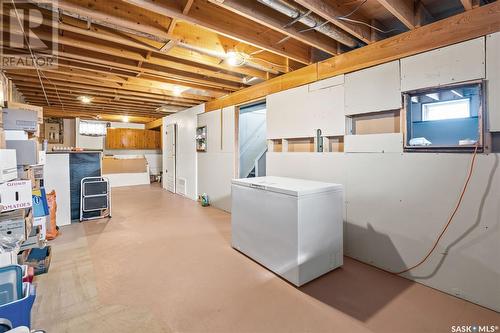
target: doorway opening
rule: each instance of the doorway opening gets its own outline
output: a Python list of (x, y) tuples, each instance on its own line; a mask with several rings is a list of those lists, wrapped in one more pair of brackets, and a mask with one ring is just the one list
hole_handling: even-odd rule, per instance
[(239, 170), (239, 178), (245, 178), (266, 176), (266, 154), (267, 150), (266, 129), (266, 104), (264, 100), (259, 102), (239, 107), (238, 120), (238, 144), (239, 158), (238, 162)]
[(177, 181), (176, 176), (176, 163), (177, 131), (177, 124), (170, 124), (166, 126), (165, 133), (165, 137), (163, 153), (163, 164), (164, 168), (163, 183), (163, 188), (164, 188), (173, 193), (176, 193), (176, 185)]

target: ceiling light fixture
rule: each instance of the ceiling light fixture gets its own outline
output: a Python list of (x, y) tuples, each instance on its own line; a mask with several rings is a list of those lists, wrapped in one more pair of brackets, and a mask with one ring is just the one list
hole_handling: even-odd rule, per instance
[(185, 88), (177, 85), (174, 85), (172, 90), (174, 95), (176, 96), (180, 96), (182, 93), (182, 92), (186, 90)]
[(229, 66), (238, 67), (244, 65), (246, 62), (248, 57), (246, 54), (239, 52), (234, 51), (230, 51), (226, 53), (225, 61)]
[(129, 122), (129, 117), (127, 116), (123, 116), (122, 119), (123, 122)]
[(80, 96), (79, 95), (78, 100), (80, 100), (80, 102), (84, 104), (88, 104), (92, 102), (92, 97), (86, 96)]

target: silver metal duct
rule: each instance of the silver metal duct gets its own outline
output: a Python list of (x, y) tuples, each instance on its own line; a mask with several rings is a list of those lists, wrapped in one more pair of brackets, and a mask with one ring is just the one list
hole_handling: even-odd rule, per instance
[(280, 0), (256, 0), (259, 2), (303, 24), (308, 27), (328, 36), (349, 47), (354, 48), (361, 45), (358, 41), (348, 34), (335, 27), (313, 14), (305, 15), (297, 8)]
[[(222, 52), (211, 50), (193, 45), (181, 42), (180, 41), (177, 45), (177, 46), (196, 52), (200, 53), (217, 58), (221, 59), (222, 60), (226, 59), (226, 53)], [(279, 72), (275, 70), (262, 66), (250, 60), (247, 60), (243, 66), (251, 67), (252, 68), (263, 71), (268, 72), (272, 74), (279, 74)]]

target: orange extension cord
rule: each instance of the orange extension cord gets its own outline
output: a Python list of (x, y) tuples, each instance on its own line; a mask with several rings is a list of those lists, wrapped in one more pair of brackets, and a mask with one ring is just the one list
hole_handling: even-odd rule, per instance
[(422, 264), (429, 258), (434, 251), (453, 220), (457, 212), (460, 207), (472, 176), (477, 155), (478, 149), (478, 145), (476, 145), (473, 156), (471, 162), (467, 178), (464, 186), (461, 193), (458, 201), (447, 223), (437, 239), (430, 250), (424, 258), (416, 264), (406, 269), (399, 272), (389, 272), (396, 275), (400, 275), (420, 266)]

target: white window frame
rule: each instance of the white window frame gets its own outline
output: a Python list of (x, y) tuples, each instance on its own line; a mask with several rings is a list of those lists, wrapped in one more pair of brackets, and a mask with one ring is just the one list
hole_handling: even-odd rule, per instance
[(434, 93), (459, 87), (477, 85), (479, 86), (480, 96), (480, 102), (477, 116), (479, 120), (479, 151), (481, 152), (489, 150), (485, 145), (485, 141), (490, 142), (490, 137), (487, 131), (485, 131), (485, 106), (486, 102), (485, 97), (485, 84), (483, 80), (477, 80), (444, 86), (432, 87), (404, 92), (405, 103), (404, 104), (404, 121), (405, 125), (403, 126), (404, 142), (404, 152), (428, 152), (432, 153), (437, 152), (474, 152), (474, 146), (467, 145), (461, 146), (457, 145), (445, 146), (439, 146), (435, 145), (431, 146), (412, 146), (408, 144), (408, 139), (411, 135), (408, 122), (409, 116), (408, 114), (411, 110), (411, 97), (417, 95)]

